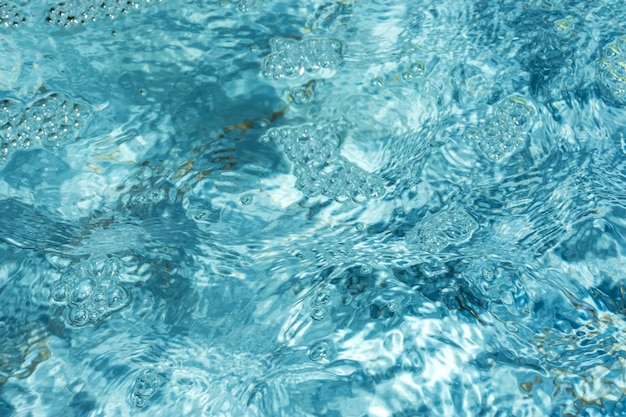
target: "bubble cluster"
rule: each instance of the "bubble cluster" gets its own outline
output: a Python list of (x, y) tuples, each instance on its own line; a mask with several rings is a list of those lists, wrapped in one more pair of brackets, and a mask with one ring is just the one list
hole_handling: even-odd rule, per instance
[(271, 53), (262, 60), (262, 72), (265, 77), (279, 79), (301, 76), (306, 74), (318, 76), (323, 76), (323, 70), (335, 71), (342, 62), (342, 44), (338, 40), (322, 38), (307, 38), (300, 40), (285, 38), (274, 38), (270, 41)]
[(152, 189), (143, 191), (134, 194), (130, 197), (130, 201), (131, 205), (136, 206), (155, 204), (161, 202), (167, 198), (167, 192), (163, 189)]
[(313, 96), (314, 88), (314, 84), (309, 83), (309, 84), (301, 86), (293, 87), (289, 90), (289, 99), (294, 103), (300, 105), (308, 104), (311, 100)]
[(373, 198), (378, 198), (384, 194), (384, 185), (382, 179), (375, 175), (365, 171), (347, 160), (339, 154), (339, 138), (334, 130), (330, 127), (307, 124), (297, 127), (287, 127), (272, 129), (260, 140), (267, 142), (271, 140), (279, 144), (287, 157), (294, 164), (293, 173), (297, 178), (296, 187), (308, 197), (323, 195), (342, 203), (351, 200), (357, 203), (364, 203)]
[(57, 284), (51, 289), (51, 296), (52, 300), (68, 307), (67, 317), (71, 325), (81, 327), (90, 323), (97, 324), (115, 312), (122, 310), (129, 305), (132, 299), (130, 291), (119, 282), (120, 262), (115, 259), (105, 259), (103, 260), (92, 260), (85, 265), (81, 264), (67, 272)]
[(626, 36), (619, 38), (604, 48), (602, 52), (602, 56), (598, 63), (597, 78), (598, 84), (604, 98), (611, 104), (618, 106), (622, 106), (626, 105)]
[(429, 67), (434, 66), (433, 62), (428, 64), (421, 61), (414, 61), (416, 62), (406, 63), (399, 66), (398, 71), (383, 71), (369, 80), (369, 87), (372, 87), (374, 92), (379, 88), (396, 86), (404, 84), (405, 85), (409, 85), (425, 77), (429, 71)]
[(50, 23), (62, 28), (66, 28), (85, 24), (91, 21), (95, 21), (103, 18), (112, 20), (124, 15), (130, 11), (139, 8), (142, 3), (149, 3), (150, 0), (70, 0), (59, 3), (48, 10), (46, 19)]
[(517, 149), (524, 143), (525, 137), (531, 129), (531, 120), (535, 112), (534, 108), (522, 98), (516, 97), (511, 97), (501, 102), (496, 110), (495, 116), (491, 118), (480, 128), (471, 128), (466, 131), (466, 138), (473, 142), (476, 142), (481, 151), (489, 158), (495, 161), (500, 160)]
[(28, 149), (34, 146), (57, 146), (77, 139), (82, 130), (86, 126), (90, 113), (87, 106), (57, 94), (53, 93), (37, 99), (31, 103), (23, 110), (24, 105), (19, 100), (7, 99), (0, 100), (0, 162), (5, 161), (11, 151), (17, 149)]
[(411, 244), (416, 244), (420, 250), (435, 254), (439, 252), (450, 244), (457, 244), (469, 240), (472, 234), (478, 227), (477, 221), (465, 211), (461, 209), (453, 209), (440, 212), (432, 216), (426, 218), (411, 232), (407, 236), (407, 242)]
[(147, 368), (138, 372), (133, 385), (130, 400), (133, 406), (139, 408), (145, 407), (148, 403), (149, 399), (155, 395), (159, 388), (164, 382), (164, 378), (161, 377), (155, 369)]
[(0, 26), (9, 27), (16, 27), (25, 22), (26, 21), (25, 17), (21, 15), (16, 5), (9, 2), (4, 3), (0, 3)]

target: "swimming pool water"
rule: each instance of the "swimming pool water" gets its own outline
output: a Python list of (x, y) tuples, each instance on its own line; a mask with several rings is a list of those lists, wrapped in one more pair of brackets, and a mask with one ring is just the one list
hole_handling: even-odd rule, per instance
[(626, 416), (626, 8), (621, 0), (349, 0), (331, 1), (251, 0), (7, 0), (0, 3), (0, 416), (194, 416), (245, 417)]

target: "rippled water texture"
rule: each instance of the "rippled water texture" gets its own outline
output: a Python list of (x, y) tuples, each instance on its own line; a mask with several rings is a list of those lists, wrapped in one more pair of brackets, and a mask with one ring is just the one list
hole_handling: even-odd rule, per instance
[(0, 6), (0, 416), (423, 417), (626, 416), (626, 8), (622, 0), (388, 0), (295, 1), (287, 0), (4, 0)]

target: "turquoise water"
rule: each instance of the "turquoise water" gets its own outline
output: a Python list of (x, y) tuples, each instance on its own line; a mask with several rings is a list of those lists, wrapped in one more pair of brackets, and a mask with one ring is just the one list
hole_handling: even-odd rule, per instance
[(626, 8), (621, 0), (587, 1), (547, 0), (328, 1), (252, 0), (108, 0), (30, 1), (0, 1), (0, 416), (328, 416), (332, 417), (531, 416), (626, 416)]

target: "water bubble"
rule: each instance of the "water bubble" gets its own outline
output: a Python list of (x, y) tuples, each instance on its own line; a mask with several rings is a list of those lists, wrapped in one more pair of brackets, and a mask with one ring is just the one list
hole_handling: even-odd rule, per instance
[(77, 281), (72, 288), (70, 294), (69, 301), (73, 304), (79, 305), (84, 303), (89, 300), (93, 292), (96, 287), (96, 283), (92, 280), (87, 278), (84, 278)]
[(132, 196), (130, 201), (134, 205), (144, 205), (157, 203), (165, 199), (166, 195), (165, 191), (161, 189), (156, 190), (149, 190), (138, 193)]
[(404, 71), (401, 76), (403, 80), (409, 82), (407, 81), (412, 81), (414, 77), (413, 73), (410, 71)]
[(132, 388), (131, 401), (134, 406), (138, 408), (142, 408), (146, 406), (150, 398), (154, 396), (164, 381), (155, 369), (148, 368), (140, 371), (135, 378), (135, 380)]
[[(339, 187), (337, 187), (337, 189), (334, 194), (333, 196), (335, 201), (339, 203), (343, 203), (349, 200), (350, 198), (349, 194), (346, 190)], [(327, 193), (325, 194), (329, 194), (331, 193)]]
[(356, 189), (352, 191), (352, 200), (356, 203), (362, 204), (368, 201), (368, 195), (361, 189)]
[(312, 306), (318, 306), (327, 304), (330, 302), (332, 293), (330, 289), (321, 289), (316, 292), (316, 293), (312, 301)]
[(92, 309), (87, 309), (88, 320), (92, 323), (96, 323), (100, 321), (102, 317), (101, 318), (101, 314), (97, 309), (93, 308), (90, 308)]
[(82, 326), (88, 323), (89, 319), (88, 313), (86, 309), (81, 307), (72, 307), (70, 310), (69, 317), (72, 324), (76, 326)]
[(360, 273), (364, 275), (368, 275), (372, 273), (373, 269), (372, 266), (365, 264), (360, 267)]
[(491, 281), (494, 279), (495, 275), (495, 270), (493, 267), (489, 266), (483, 266), (481, 269), (481, 277), (487, 281)]
[(242, 205), (249, 205), (252, 203), (253, 199), (252, 195), (248, 194), (246, 194), (240, 198), (240, 201)]
[(91, 301), (95, 306), (104, 305), (107, 303), (107, 298), (105, 293), (101, 290), (96, 290), (91, 297)]
[(118, 284), (111, 288), (107, 292), (108, 306), (112, 311), (116, 311), (121, 309), (130, 304), (131, 298), (130, 292), (123, 286)]
[(409, 70), (413, 76), (422, 76), (424, 75), (426, 71), (426, 67), (424, 63), (420, 62), (415, 62), (410, 65), (410, 69)]
[(200, 209), (198, 210), (190, 210), (191, 217), (195, 220), (198, 221), (202, 222), (207, 221), (210, 216), (210, 215), (209, 211)]
[(334, 344), (328, 340), (325, 340), (318, 342), (311, 346), (308, 352), (308, 356), (312, 361), (320, 363), (327, 364), (333, 361), (336, 355)]
[(52, 288), (51, 292), (51, 296), (54, 301), (60, 302), (65, 300), (67, 294), (66, 285), (62, 283), (58, 283)]
[(569, 19), (560, 19), (554, 22), (554, 32), (561, 35), (564, 34), (569, 34), (574, 28), (573, 20), (571, 18)]
[(370, 82), (370, 86), (373, 87), (382, 87), (384, 83), (384, 81), (382, 77), (374, 77)]
[(317, 321), (319, 321), (323, 320), (326, 316), (326, 311), (322, 308), (316, 308), (312, 310), (311, 314), (311, 318)]
[(311, 99), (311, 94), (306, 87), (295, 87), (289, 90), (289, 95), (290, 99), (296, 104), (308, 104)]
[(255, 8), (257, 4), (257, 0), (241, 0), (238, 4), (238, 10), (243, 13), (249, 12)]

